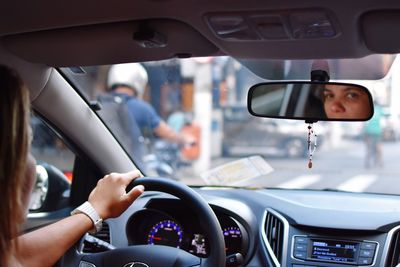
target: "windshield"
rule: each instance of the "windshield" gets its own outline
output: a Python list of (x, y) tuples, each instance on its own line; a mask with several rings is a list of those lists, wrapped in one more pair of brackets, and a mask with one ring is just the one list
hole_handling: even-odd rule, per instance
[[(260, 78), (238, 61), (229, 57), (206, 57), (208, 58), (175, 59), (152, 62), (133, 63), (122, 65), (67, 68), (60, 69), (88, 101), (97, 101), (96, 111), (125, 149), (132, 159), (146, 175), (170, 177), (191, 185), (210, 185), (329, 190), (342, 190), (356, 192), (373, 192), (399, 194), (400, 188), (396, 180), (400, 173), (400, 168), (397, 164), (400, 132), (400, 107), (396, 101), (400, 100), (399, 88), (399, 61), (387, 57), (382, 60), (380, 75), (370, 75), (384, 78), (377, 80), (360, 80), (345, 74), (346, 81), (364, 85), (369, 89), (374, 99), (375, 116), (369, 122), (320, 122), (313, 124), (311, 129), (302, 121), (252, 117), (247, 110), (247, 93), (249, 88), (256, 83), (274, 80), (282, 80), (282, 72), (289, 73), (290, 60), (283, 64), (269, 64), (268, 80)], [(377, 64), (368, 65), (365, 60), (359, 67), (366, 71), (376, 68)], [(337, 61), (337, 65), (346, 67), (346, 62)], [(342, 81), (338, 75), (330, 81)]]

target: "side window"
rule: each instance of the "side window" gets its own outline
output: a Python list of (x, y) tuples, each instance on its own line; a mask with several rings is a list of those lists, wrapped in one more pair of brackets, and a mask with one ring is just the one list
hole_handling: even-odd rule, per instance
[(30, 212), (36, 212), (53, 211), (64, 207), (68, 204), (70, 185), (73, 177), (72, 173), (75, 156), (73, 152), (66, 146), (62, 139), (37, 116), (32, 115), (31, 120), (31, 125), (33, 133), (33, 138), (31, 146), (31, 152), (37, 161), (36, 174), (37, 179), (32, 194), (30, 204)]

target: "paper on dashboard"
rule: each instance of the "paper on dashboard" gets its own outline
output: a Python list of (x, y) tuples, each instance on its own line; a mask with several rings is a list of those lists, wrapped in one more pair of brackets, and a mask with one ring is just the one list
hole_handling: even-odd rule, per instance
[(201, 178), (209, 185), (237, 185), (241, 184), (246, 181), (271, 173), (274, 169), (260, 156), (252, 156), (227, 163), (201, 174)]

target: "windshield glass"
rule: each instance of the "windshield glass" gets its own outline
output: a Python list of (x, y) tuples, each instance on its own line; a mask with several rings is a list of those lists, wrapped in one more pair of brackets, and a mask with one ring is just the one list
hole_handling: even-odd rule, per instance
[[(132, 63), (122, 65), (61, 68), (61, 70), (88, 101), (98, 101), (101, 110), (96, 111), (135, 162), (146, 175), (169, 177), (180, 180), (189, 185), (214, 185), (287, 188), (296, 189), (341, 190), (357, 192), (374, 192), (396, 194), (400, 193), (400, 185), (396, 180), (400, 173), (400, 168), (397, 164), (400, 132), (400, 106), (395, 104), (400, 100), (399, 85), (399, 61), (391, 57), (383, 60), (381, 73), (387, 74), (380, 80), (359, 80), (352, 76), (350, 80), (335, 79), (330, 81), (352, 82), (363, 85), (369, 89), (374, 99), (375, 116), (368, 122), (320, 122), (313, 124), (311, 129), (302, 121), (251, 117), (246, 106), (248, 89), (256, 83), (274, 80), (282, 80), (282, 71), (286, 72), (291, 63), (277, 64), (275, 70), (270, 63), (269, 80), (260, 78), (235, 59), (228, 57), (208, 57), (207, 58), (173, 59), (154, 62)], [(369, 67), (365, 62), (358, 67), (368, 70), (377, 66)], [(306, 75), (302, 80), (310, 79)], [(364, 74), (360, 79), (369, 76)]]

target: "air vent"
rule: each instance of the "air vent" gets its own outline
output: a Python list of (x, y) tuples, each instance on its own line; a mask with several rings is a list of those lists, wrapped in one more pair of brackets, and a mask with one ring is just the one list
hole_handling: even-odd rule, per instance
[[(96, 253), (103, 252), (109, 250), (108, 248), (103, 245), (98, 243), (99, 242), (89, 242), (89, 240), (84, 240), (83, 244), (82, 253)], [(110, 232), (109, 227), (107, 223), (103, 222), (102, 226), (102, 230), (92, 236), (96, 238), (97, 238), (109, 244), (110, 242)]]
[(264, 227), (265, 234), (264, 238), (268, 249), (277, 267), (278, 266), (284, 266), (283, 262), (284, 256), (284, 246), (285, 224), (280, 215), (274, 213), (270, 210), (266, 211), (265, 224), (265, 229)]
[(400, 262), (400, 231), (398, 231), (394, 233), (391, 239), (391, 244), (390, 242), (389, 250), (387, 255), (387, 259), (385, 267), (393, 267), (398, 266), (398, 265)]
[(271, 213), (268, 213), (266, 218), (265, 229), (268, 242), (270, 244), (271, 248), (279, 262), (281, 262), (282, 254), (283, 232), (283, 222), (281, 221)]

